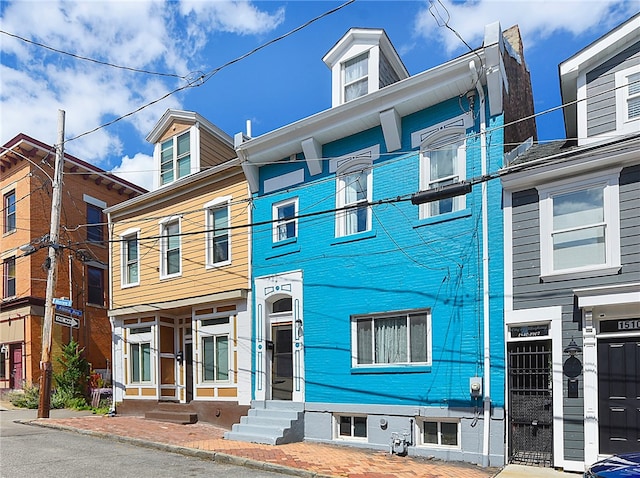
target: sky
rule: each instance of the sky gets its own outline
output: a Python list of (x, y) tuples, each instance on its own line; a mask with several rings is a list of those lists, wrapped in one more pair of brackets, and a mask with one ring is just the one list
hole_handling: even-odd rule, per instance
[(196, 111), (231, 136), (246, 129), (246, 121), (251, 120), (253, 136), (258, 136), (331, 107), (331, 75), (322, 58), (350, 27), (384, 28), (412, 76), (481, 46), (485, 25), (499, 21), (503, 30), (517, 23), (523, 38), (525, 60), (531, 73), (539, 141), (565, 138), (562, 112), (543, 113), (560, 105), (558, 65), (639, 11), (640, 0), (443, 0), (241, 1), (201, 0), (55, 1), (0, 1), (0, 145), (23, 133), (52, 146), (57, 140), (58, 109), (65, 110), (65, 151), (141, 186), (151, 189), (153, 145), (144, 139), (168, 108)]

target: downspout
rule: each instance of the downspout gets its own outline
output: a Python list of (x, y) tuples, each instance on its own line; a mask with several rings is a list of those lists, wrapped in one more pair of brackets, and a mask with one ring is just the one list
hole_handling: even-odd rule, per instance
[[(488, 241), (488, 206), (487, 181), (481, 181), (481, 210), (482, 232), (482, 271), (483, 293), (483, 324), (484, 358), (483, 386), (484, 392), (484, 412), (483, 416), (484, 424), (482, 462), (483, 467), (489, 467), (490, 423), (491, 418), (490, 371), (490, 330), (489, 297), (489, 264)], [(479, 96), (480, 139), (481, 173), (483, 177), (487, 175), (486, 127), (485, 96), (474, 61), (471, 60), (469, 66), (474, 83)]]

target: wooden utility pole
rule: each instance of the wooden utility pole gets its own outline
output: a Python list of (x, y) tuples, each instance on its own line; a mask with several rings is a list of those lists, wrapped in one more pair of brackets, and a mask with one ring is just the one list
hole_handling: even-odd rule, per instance
[(52, 199), (48, 254), (49, 259), (45, 303), (45, 311), (42, 332), (42, 351), (40, 365), (40, 388), (38, 418), (49, 418), (50, 412), (50, 407), (52, 372), (51, 354), (52, 342), (52, 331), (54, 312), (53, 300), (57, 281), (57, 259), (59, 247), (58, 239), (59, 235), (60, 214), (62, 194), (62, 184), (64, 161), (64, 137), (65, 115), (64, 110), (58, 110), (58, 142), (56, 146), (55, 168), (52, 186)]

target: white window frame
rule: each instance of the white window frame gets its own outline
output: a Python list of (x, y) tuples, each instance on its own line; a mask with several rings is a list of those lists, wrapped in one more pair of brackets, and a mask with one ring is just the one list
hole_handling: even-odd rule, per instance
[[(640, 73), (640, 65), (636, 65), (626, 69), (615, 73), (616, 101), (616, 128), (619, 133), (637, 133), (640, 129), (640, 116), (630, 119), (628, 109), (628, 102), (630, 98), (629, 93), (629, 76)], [(640, 92), (633, 96), (633, 98), (640, 98)]]
[[(416, 435), (418, 437), (418, 446), (432, 448), (455, 449), (461, 449), (461, 429), (460, 420), (424, 417), (424, 418), (416, 420)], [(442, 423), (451, 424), (456, 424), (456, 445), (443, 444)], [(437, 423), (437, 443), (424, 442), (424, 427), (426, 423)]]
[[(346, 60), (341, 63), (341, 89), (342, 103), (346, 103), (352, 101), (369, 93), (369, 78), (371, 65), (370, 64), (370, 51), (366, 51)], [(346, 79), (347, 64), (354, 61), (358, 62), (363, 61), (366, 65), (366, 73), (350, 81)], [(366, 86), (366, 91), (359, 95), (349, 99), (347, 99), (347, 88), (359, 83), (364, 83)]]
[[(155, 371), (155, 359), (153, 337), (155, 327), (151, 324), (141, 324), (135, 326), (127, 327), (127, 345), (126, 347), (128, 363), (127, 378), (127, 384), (134, 385), (149, 385), (154, 383)], [(141, 380), (134, 382), (133, 379), (133, 359), (131, 349), (132, 344), (140, 346), (145, 344), (149, 346), (149, 380)], [(148, 331), (136, 332), (143, 329), (151, 329)]]
[[(368, 442), (368, 416), (360, 414), (338, 413), (333, 415), (334, 427), (334, 439), (337, 440), (351, 441), (355, 441)], [(354, 436), (354, 432), (355, 428), (354, 419), (357, 418), (365, 418), (365, 437)], [(351, 422), (350, 427), (350, 435), (341, 435), (340, 431), (341, 419), (342, 417), (349, 418)]]
[[(181, 216), (173, 216), (160, 221), (159, 235), (160, 237), (160, 279), (166, 279), (180, 276), (182, 273), (182, 248), (181, 233), (182, 229), (181, 220)], [(167, 236), (165, 233), (168, 227), (176, 222), (178, 226), (178, 234), (177, 238), (178, 242), (179, 260), (178, 258), (179, 268), (178, 272), (172, 273), (167, 272), (168, 261), (166, 256), (168, 251), (167, 246)]]
[[(154, 150), (154, 161), (157, 173), (155, 179), (157, 187), (163, 187), (176, 181), (183, 178), (188, 175), (198, 171), (200, 158), (199, 160), (200, 153), (198, 148), (199, 140), (199, 129), (196, 124), (162, 141), (157, 142)], [(189, 134), (189, 151), (190, 159), (189, 172), (183, 176), (178, 177), (178, 169), (177, 144), (178, 138), (185, 134)], [(172, 179), (163, 183), (162, 172), (162, 145), (167, 143), (168, 141), (172, 141)]]
[[(273, 233), (273, 243), (277, 243), (295, 239), (298, 237), (298, 197), (284, 200), (273, 204), (272, 207)], [(279, 233), (281, 226), (286, 228), (289, 223), (293, 223), (294, 231), (293, 236), (280, 239), (280, 235)], [(280, 219), (278, 214), (280, 209), (292, 205), (293, 205), (293, 217)]]
[[(234, 382), (234, 365), (233, 361), (234, 353), (234, 348), (232, 334), (234, 317), (228, 313), (217, 313), (204, 316), (198, 319), (197, 342), (196, 354), (198, 358), (197, 383), (202, 385), (207, 384), (229, 384)], [(204, 373), (204, 361), (205, 357), (204, 348), (204, 338), (209, 337), (214, 337), (214, 351), (217, 346), (215, 344), (215, 337), (227, 336), (228, 351), (227, 363), (228, 365), (228, 378), (225, 380), (205, 380)], [(205, 325), (208, 321), (219, 321), (220, 323)]]
[[(120, 235), (121, 253), (121, 288), (126, 288), (140, 285), (141, 266), (140, 261), (140, 248), (139, 237), (140, 229), (129, 229), (125, 231)], [(135, 262), (138, 268), (137, 281), (129, 282), (129, 274), (128, 274), (130, 265), (133, 265), (129, 259), (128, 254), (128, 242), (135, 239), (137, 252), (137, 258)]]
[[(17, 264), (15, 256), (9, 256), (4, 258), (2, 262), (3, 268), (3, 291), (1, 299), (5, 299), (15, 297), (17, 293)], [(9, 276), (9, 265), (13, 263), (13, 276)], [(13, 294), (8, 294), (9, 290), (11, 283), (13, 287)]]
[[(358, 315), (352, 316), (351, 321), (352, 347), (352, 368), (378, 368), (382, 369), (386, 368), (403, 367), (418, 367), (431, 366), (432, 362), (432, 315), (430, 309), (413, 309), (415, 310), (394, 311), (376, 314)], [(398, 317), (403, 315), (406, 317), (407, 335), (407, 343), (408, 349), (406, 352), (407, 361), (389, 362), (375, 363), (375, 321), (388, 318)], [(426, 362), (412, 362), (410, 357), (411, 353), (411, 330), (410, 315), (426, 314), (426, 350), (427, 358)], [(372, 325), (371, 333), (372, 335), (372, 363), (359, 363), (358, 348), (358, 322), (371, 321)]]
[[(207, 231), (205, 235), (206, 268), (214, 268), (231, 264), (232, 260), (232, 236), (230, 227), (231, 225), (231, 209), (230, 205), (232, 196), (225, 196), (214, 199), (204, 205), (205, 213), (205, 223)], [(215, 262), (214, 240), (217, 236), (214, 227), (214, 215), (216, 210), (226, 209), (227, 213), (227, 228), (226, 232), (227, 238), (227, 260)]]
[[(588, 175), (577, 179), (569, 179), (555, 182), (538, 187), (539, 198), (540, 246), (540, 263), (542, 279), (568, 279), (578, 277), (588, 276), (595, 272), (600, 274), (617, 273), (621, 265), (620, 251), (619, 179), (621, 168), (601, 173)], [(567, 269), (554, 270), (553, 261), (553, 197), (556, 195), (569, 193), (596, 187), (603, 187), (603, 209), (604, 219), (602, 223), (605, 229), (605, 262), (601, 264), (596, 264)], [(595, 227), (594, 223), (588, 227)]]
[[(420, 168), (419, 191), (425, 191), (440, 183), (447, 181), (447, 178), (434, 180), (431, 179), (431, 171), (430, 152), (449, 145), (453, 146), (457, 145), (456, 152), (456, 158), (454, 164), (454, 174), (448, 178), (451, 182), (446, 184), (456, 184), (466, 179), (466, 137), (464, 129), (454, 128), (449, 128), (432, 135), (421, 144), (420, 151)], [(466, 209), (466, 195), (462, 195), (451, 198), (419, 205), (419, 218), (424, 219), (432, 217), (437, 217)], [(443, 201), (452, 201), (453, 205), (452, 210), (447, 212), (434, 212), (433, 209), (436, 204), (440, 204)]]
[[(373, 196), (373, 180), (372, 163), (371, 159), (363, 158), (356, 158), (341, 165), (336, 172), (336, 210), (336, 226), (335, 235), (338, 238), (364, 233), (372, 229), (372, 211), (370, 205), (366, 205), (366, 226), (363, 231), (349, 232), (347, 225), (348, 215), (351, 210), (362, 208), (364, 204), (370, 204)], [(366, 198), (347, 203), (345, 199), (345, 192), (347, 185), (346, 178), (355, 174), (364, 174), (366, 182)]]
[[(16, 189), (6, 191), (3, 195), (4, 227), (2, 233), (5, 234), (15, 232), (17, 229), (17, 206)], [(10, 205), (8, 200), (10, 196), (13, 196), (13, 201)], [(13, 212), (10, 211), (10, 206), (12, 206)], [(12, 227), (8, 227), (10, 223), (12, 223)]]

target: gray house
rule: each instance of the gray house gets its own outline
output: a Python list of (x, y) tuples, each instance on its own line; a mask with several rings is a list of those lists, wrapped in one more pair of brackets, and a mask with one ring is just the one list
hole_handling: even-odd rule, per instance
[(567, 140), (534, 145), (518, 156), (510, 158), (500, 177), (504, 188), (505, 250), (505, 327), (507, 368), (508, 460), (579, 471), (609, 454), (640, 450), (640, 237), (640, 13), (563, 62), (559, 67)]

